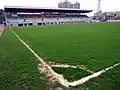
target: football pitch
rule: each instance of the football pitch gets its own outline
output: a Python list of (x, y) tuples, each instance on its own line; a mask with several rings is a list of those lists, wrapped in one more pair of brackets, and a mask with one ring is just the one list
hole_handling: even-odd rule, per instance
[[(90, 24), (78, 24), (60, 25), (44, 26), (22, 27), (6, 28), (2, 34), (0, 38), (0, 89), (3, 90), (17, 90), (15, 89), (22, 90), (45, 90), (46, 86), (46, 82), (43, 77), (44, 76), (39, 73), (39, 71), (37, 67), (39, 62), (35, 59), (37, 59), (20, 41), (12, 32), (13, 31), (42, 58), (46, 63), (51, 64), (51, 66), (56, 72), (63, 75), (68, 81), (72, 81), (80, 79), (98, 71), (102, 70), (115, 64), (120, 62), (120, 23), (92, 23)], [(120, 86), (120, 65), (104, 73), (97, 77), (92, 79), (85, 83), (79, 86), (72, 88), (69, 89), (72, 90), (119, 90)], [(57, 67), (57, 64), (59, 64), (58, 66), (62, 65), (66, 65), (77, 66), (77, 68), (68, 67), (68, 68), (64, 67)]]

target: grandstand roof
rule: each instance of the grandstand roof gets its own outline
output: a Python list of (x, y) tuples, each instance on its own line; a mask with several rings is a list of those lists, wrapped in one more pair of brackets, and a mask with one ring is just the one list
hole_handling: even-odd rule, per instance
[(36, 7), (32, 7), (18, 6), (4, 6), (5, 12), (37, 12), (35, 13), (42, 12), (58, 12), (71, 13), (88, 13), (93, 11), (91, 10), (83, 10), (77, 9), (63, 8), (46, 8)]

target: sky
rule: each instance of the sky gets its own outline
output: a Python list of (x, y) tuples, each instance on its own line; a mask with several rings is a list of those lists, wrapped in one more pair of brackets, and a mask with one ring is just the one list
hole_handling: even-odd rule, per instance
[[(63, 0), (0, 0), (0, 8), (3, 9), (4, 7), (4, 5), (11, 6), (24, 6), (39, 7), (54, 7), (52, 8), (57, 7), (57, 4), (61, 1), (65, 1)], [(120, 7), (119, 3), (120, 5), (120, 0), (101, 0), (101, 10), (104, 12), (109, 11), (107, 12), (114, 11), (120, 11)], [(93, 12), (88, 15), (92, 15), (91, 16), (97, 11), (97, 8), (98, 0), (67, 0), (73, 3), (77, 2), (76, 1), (80, 2), (81, 5), (81, 9), (93, 10)]]

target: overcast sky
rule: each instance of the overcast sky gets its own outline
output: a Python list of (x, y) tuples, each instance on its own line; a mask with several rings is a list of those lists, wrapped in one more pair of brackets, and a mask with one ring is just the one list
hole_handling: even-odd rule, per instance
[[(36, 7), (34, 6), (41, 7), (57, 7), (57, 3), (61, 2), (59, 1), (65, 1), (63, 0), (0, 0), (0, 8), (2, 8), (3, 10), (4, 6), (4, 5), (13, 6), (31, 6)], [(120, 0), (101, 0), (101, 10), (104, 11), (120, 11)], [(93, 12), (88, 15), (93, 15), (94, 11), (95, 13), (97, 9), (97, 6), (98, 0), (77, 0), (77, 1), (81, 3), (81, 9), (86, 9), (93, 10)], [(68, 0), (69, 1), (73, 3), (75, 3), (76, 0)]]

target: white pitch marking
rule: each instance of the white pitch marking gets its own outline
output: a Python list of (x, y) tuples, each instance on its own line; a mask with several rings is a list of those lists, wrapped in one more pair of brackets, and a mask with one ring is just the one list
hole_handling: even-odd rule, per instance
[(3, 30), (4, 29), (3, 27), (1, 31), (0, 29), (0, 38), (2, 36)]
[(40, 62), (43, 62), (42, 58), (41, 58), (34, 52), (35, 51), (31, 49), (20, 37), (12, 30), (11, 30), (13, 33), (23, 44), (24, 45), (31, 51)]
[(91, 75), (84, 77), (81, 79), (73, 82), (69, 82), (65, 79), (64, 78), (62, 75), (55, 72), (54, 71), (50, 66), (45, 63), (43, 59), (38, 56), (26, 43), (13, 31), (11, 30), (16, 37), (30, 50), (33, 54), (41, 63), (43, 69), (40, 68), (40, 64), (39, 66), (38, 70), (39, 69), (40, 71), (41, 69), (44, 74), (49, 74), (47, 76), (51, 77), (50, 81), (52, 79), (58, 82), (62, 85), (66, 87), (73, 86), (77, 86), (83, 84), (93, 78), (97, 77), (103, 73), (107, 72), (108, 70), (112, 69), (117, 66), (120, 65), (120, 62), (114, 65), (104, 69), (95, 73), (94, 73)]
[(114, 65), (104, 69), (95, 73), (93, 73), (93, 74), (86, 77), (84, 77), (81, 79), (77, 81), (71, 82), (70, 84), (71, 86), (75, 86), (83, 84), (91, 79), (99, 76), (103, 73), (107, 72), (107, 71), (112, 69), (120, 65), (120, 62)]
[[(47, 62), (43, 62), (45, 61), (37, 55), (34, 51), (35, 50), (33, 50), (20, 38), (12, 29), (11, 27), (12, 34), (13, 33), (20, 41), (20, 43), (21, 41), (23, 45), (29, 49), (32, 53), (41, 63), (42, 64), (38, 64), (38, 69), (41, 70), (42, 73), (46, 75), (47, 75), (48, 78), (48, 76), (52, 78), (49, 79), (52, 80), (52, 79), (58, 82), (62, 85), (66, 87), (69, 87), (69, 85), (67, 81), (68, 80), (65, 80), (63, 76), (55, 72), (54, 71), (50, 66), (45, 63)], [(41, 65), (41, 66), (40, 67), (40, 65)]]
[(1, 36), (3, 31), (0, 32), (0, 38)]
[(80, 66), (76, 66), (65, 64), (58, 64), (54, 63), (56, 64), (51, 64), (52, 67), (56, 67), (65, 68), (78, 68), (91, 73), (95, 73), (92, 71), (87, 69)]

